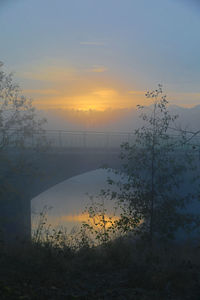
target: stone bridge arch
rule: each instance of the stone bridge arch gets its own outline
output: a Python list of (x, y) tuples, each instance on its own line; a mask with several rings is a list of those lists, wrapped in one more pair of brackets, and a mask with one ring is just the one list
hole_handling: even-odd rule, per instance
[(43, 192), (63, 181), (75, 176), (107, 166), (108, 167), (117, 169), (120, 168), (119, 149), (103, 149), (105, 150), (79, 148), (77, 149), (71, 149), (63, 151), (52, 151), (41, 153), (34, 153), (30, 150), (26, 150), (24, 154), (24, 159), (31, 162), (31, 166), (33, 169), (34, 175), (30, 173), (29, 175), (25, 174), (16, 176), (13, 180), (13, 183), (16, 188), (16, 192), (9, 201), (4, 201), (1, 205), (0, 217), (3, 221), (2, 232), (4, 240), (12, 243), (16, 241), (26, 241), (31, 239), (31, 200)]

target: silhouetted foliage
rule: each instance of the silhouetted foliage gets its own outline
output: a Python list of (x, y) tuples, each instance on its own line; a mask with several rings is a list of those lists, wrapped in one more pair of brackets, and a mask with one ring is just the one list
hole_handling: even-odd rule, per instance
[(0, 299), (7, 299), (79, 299), (144, 299), (148, 300), (173, 299), (179, 299), (184, 300), (189, 299), (198, 300), (200, 287), (199, 278), (199, 249), (189, 243), (180, 244), (174, 243), (154, 244), (150, 256), (148, 244), (140, 240), (134, 241), (130, 236), (122, 237), (98, 247), (87, 247), (75, 238), (72, 245), (71, 238), (64, 232), (59, 232), (55, 230), (44, 238), (39, 239), (31, 244), (19, 248), (5, 249), (0, 252)]
[[(23, 96), (20, 87), (14, 82), (12, 74), (7, 74), (3, 69), (3, 65), (0, 61), (0, 232), (3, 227), (4, 235), (4, 239), (8, 239), (10, 234), (14, 231), (19, 224), (24, 227), (29, 223), (24, 221), (26, 218), (28, 221), (29, 209), (25, 202), (23, 204), (23, 194), (24, 188), (37, 174), (37, 170), (34, 169), (32, 164), (34, 151), (43, 150), (48, 146), (45, 137), (45, 133), (43, 126), (47, 120), (39, 118), (30, 98)], [(30, 149), (32, 155), (26, 155), (26, 149)]]
[(162, 87), (160, 84), (157, 89), (151, 92), (146, 92), (146, 97), (153, 102), (150, 107), (137, 106), (141, 112), (140, 116), (143, 120), (144, 124), (141, 128), (135, 130), (135, 141), (133, 144), (125, 143), (121, 146), (122, 149), (121, 158), (123, 162), (123, 169), (118, 173), (122, 178), (116, 181), (109, 177), (108, 183), (116, 188), (111, 188), (103, 192), (104, 196), (109, 197), (117, 202), (122, 211), (120, 218), (116, 224), (117, 229), (122, 229), (126, 232), (133, 231), (135, 235), (139, 235), (153, 243), (154, 238), (164, 239), (173, 239), (178, 229), (191, 229), (199, 225), (199, 217), (191, 213), (187, 212), (187, 205), (191, 204), (196, 196), (194, 191), (195, 157), (193, 161), (193, 153), (188, 144), (185, 143), (185, 135), (180, 131), (178, 135), (173, 136), (170, 130), (178, 116), (170, 114), (168, 107), (168, 102), (166, 97), (163, 93)]
[[(0, 150), (4, 149), (9, 146), (10, 147), (14, 146), (19, 147), (31, 146), (33, 147), (38, 145), (41, 147), (42, 142), (44, 137), (44, 131), (43, 126), (46, 121), (45, 119), (39, 119), (37, 115), (36, 111), (32, 104), (32, 99), (26, 97), (21, 94), (20, 86), (14, 83), (12, 73), (7, 75), (3, 70), (3, 65), (0, 61)], [(38, 141), (32, 144), (32, 138)]]

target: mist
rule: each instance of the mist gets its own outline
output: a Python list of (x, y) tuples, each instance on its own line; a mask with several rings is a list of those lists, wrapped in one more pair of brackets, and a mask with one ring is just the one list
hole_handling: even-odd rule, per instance
[(200, 34), (200, 1), (196, 0), (117, 0), (57, 0), (0, 0), (0, 253), (0, 300), (124, 300), (200, 300), (200, 294), (200, 110)]
[[(43, 117), (47, 118), (48, 121), (46, 125), (46, 130), (57, 130), (76, 131), (80, 131), (121, 132), (132, 132), (141, 126), (142, 122), (139, 117), (140, 113), (136, 108), (131, 109), (110, 109), (103, 111), (99, 111), (91, 110), (87, 111), (75, 110), (65, 110), (61, 109), (53, 110), (42, 110), (38, 113)], [(191, 108), (187, 108), (173, 105), (168, 107), (170, 112), (179, 116), (177, 120), (177, 126), (181, 125), (184, 128), (189, 128), (192, 130), (197, 130), (200, 126), (200, 120), (199, 116), (200, 112), (200, 105), (195, 106)]]

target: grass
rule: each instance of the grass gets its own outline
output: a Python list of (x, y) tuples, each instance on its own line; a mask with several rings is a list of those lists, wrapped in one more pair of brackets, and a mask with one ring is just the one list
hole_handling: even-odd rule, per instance
[(123, 299), (154, 300), (171, 299), (182, 300), (186, 299), (191, 300), (200, 300), (200, 249), (188, 241), (181, 244), (172, 243), (160, 244), (159, 243), (150, 249), (144, 241), (134, 241), (131, 236), (124, 236), (95, 247), (82, 242), (75, 245), (75, 242), (71, 243), (66, 237), (64, 241), (58, 240), (63, 238), (60, 233), (59, 239), (56, 230), (50, 240), (41, 240), (11, 248), (1, 247), (0, 258), (0, 299), (72, 299)]

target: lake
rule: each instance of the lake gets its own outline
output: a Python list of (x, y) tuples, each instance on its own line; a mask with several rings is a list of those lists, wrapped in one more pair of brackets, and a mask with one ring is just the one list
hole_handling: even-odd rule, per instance
[[(87, 205), (91, 203), (89, 195), (96, 197), (100, 193), (101, 189), (105, 189), (108, 187), (107, 180), (108, 176), (116, 177), (117, 175), (109, 173), (104, 169), (98, 169), (72, 178), (62, 182), (54, 186), (41, 194), (32, 200), (31, 204), (32, 216), (32, 229), (36, 228), (39, 220), (39, 214), (43, 211), (46, 206), (47, 210), (47, 219), (46, 226), (50, 225), (54, 228), (60, 226), (66, 227), (69, 232), (74, 226), (81, 225), (82, 221), (87, 221), (87, 217), (84, 211)], [(111, 201), (107, 201), (105, 204), (108, 208), (108, 212), (112, 214), (114, 205)]]

